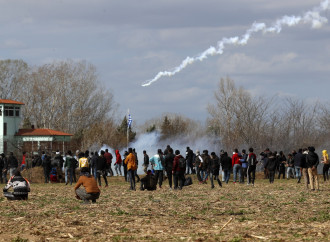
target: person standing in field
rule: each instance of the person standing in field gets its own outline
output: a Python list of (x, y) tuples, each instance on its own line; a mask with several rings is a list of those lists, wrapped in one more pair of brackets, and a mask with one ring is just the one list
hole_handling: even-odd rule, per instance
[(114, 175), (111, 165), (112, 165), (112, 161), (113, 157), (111, 153), (107, 150), (109, 149), (105, 149), (105, 152), (104, 156), (106, 160), (107, 168), (108, 173), (109, 171), (110, 176), (113, 176)]
[(135, 172), (137, 169), (136, 161), (136, 157), (133, 153), (133, 149), (131, 148), (129, 148), (127, 157), (125, 159), (125, 161), (124, 161), (127, 166), (127, 170), (130, 182), (130, 190), (136, 190), (135, 183)]
[(123, 164), (124, 172), (124, 178), (126, 183), (127, 181), (128, 172), (127, 169), (127, 165), (125, 161), (129, 153), (127, 152), (129, 151), (125, 151), (124, 154)]
[(297, 183), (301, 183), (300, 182), (302, 174), (301, 170), (302, 168), (302, 162), (303, 156), (301, 147), (298, 151), (298, 152), (294, 157), (294, 163), (295, 175), (297, 179)]
[(267, 164), (266, 162), (266, 167), (269, 173), (269, 180), (270, 184), (274, 183), (275, 174), (276, 168), (276, 158), (274, 154), (275, 153), (270, 152), (268, 155)]
[(101, 175), (103, 176), (105, 183), (105, 187), (108, 187), (108, 183), (106, 174), (107, 172), (107, 161), (104, 155), (105, 155), (105, 153), (102, 149), (101, 151), (101, 155), (98, 157), (97, 161), (97, 165), (96, 165), (98, 181), (100, 188), (101, 186)]
[(122, 163), (122, 159), (120, 154), (119, 151), (120, 150), (115, 150), (116, 155), (115, 170), (118, 177), (120, 172), (120, 176), (122, 176), (121, 167)]
[(325, 164), (323, 166), (323, 173), (324, 181), (327, 182), (325, 181), (329, 180), (329, 173), (328, 175), (330, 164), (329, 157), (327, 151), (328, 150), (323, 150), (322, 153), (322, 159), (321, 163)]
[(279, 180), (282, 174), (283, 178), (284, 180), (285, 178), (285, 170), (286, 160), (287, 160), (283, 152), (284, 151), (280, 151), (278, 158), (279, 171), (278, 178)]
[(45, 181), (45, 183), (49, 183), (50, 182), (50, 178), (51, 164), (51, 158), (49, 154), (48, 153), (44, 155), (44, 159), (42, 161), (42, 165), (44, 173)]
[(319, 163), (319, 158), (317, 154), (315, 152), (315, 148), (313, 147), (309, 147), (306, 161), (308, 170), (308, 174), (310, 183), (311, 190), (313, 191), (316, 189), (318, 192), (319, 188), (319, 184), (318, 180), (317, 167)]
[(174, 179), (174, 190), (178, 190), (177, 189), (181, 190), (183, 188), (184, 184), (184, 180), (185, 180), (184, 176), (186, 168), (186, 162), (185, 158), (181, 155), (179, 150), (175, 150), (175, 155), (173, 163), (172, 171)]
[(21, 170), (22, 172), (25, 168), (26, 170), (26, 153), (27, 152), (23, 151), (22, 158), (21, 166)]
[(209, 175), (209, 164), (211, 163), (210, 158), (208, 154), (208, 150), (203, 150), (203, 152), (201, 156), (201, 157), (203, 161), (200, 166), (201, 166), (201, 170), (202, 176), (201, 175), (202, 180), (202, 184), (207, 184), (207, 180)]
[(148, 173), (149, 159), (149, 157), (146, 151), (147, 150), (143, 150), (144, 161), (143, 165), (144, 167), (144, 171), (147, 175)]
[(250, 185), (254, 186), (255, 178), (256, 166), (258, 162), (257, 163), (257, 158), (255, 154), (253, 153), (255, 149), (251, 148), (250, 147), (247, 161), (248, 165), (247, 174), (247, 185), (248, 185), (252, 184)]
[(247, 163), (248, 156), (245, 149), (243, 149), (242, 152), (240, 159), (241, 165), (242, 163), (242, 168), (241, 183), (244, 183), (244, 180), (247, 175), (248, 161)]
[(294, 159), (292, 154), (288, 154), (287, 162), (286, 167), (287, 165), (287, 179), (288, 179), (292, 176), (294, 178), (295, 178), (294, 167)]
[(6, 183), (8, 182), (7, 178), (7, 174), (8, 166), (7, 160), (4, 153), (2, 153), (0, 157), (0, 169), (1, 183), (5, 182)]
[(228, 184), (230, 177), (230, 173), (232, 165), (232, 158), (228, 156), (228, 153), (224, 151), (223, 152), (221, 155), (221, 159), (220, 159), (222, 170), (224, 173), (224, 181), (227, 185)]
[(75, 163), (75, 159), (72, 157), (72, 153), (70, 149), (67, 153), (67, 155), (64, 162), (65, 176), (65, 185), (67, 185), (70, 180), (70, 185), (72, 185), (73, 179), (73, 175)]
[(140, 178), (137, 173), (138, 167), (138, 156), (136, 151), (134, 147), (133, 150), (132, 149), (134, 156), (135, 154), (136, 161), (136, 165), (137, 169), (135, 170), (134, 174), (137, 179), (137, 182), (140, 182)]
[(239, 176), (239, 181), (241, 184), (242, 178), (242, 168), (240, 158), (238, 151), (238, 149), (235, 149), (233, 153), (232, 159), (233, 175), (233, 180), (234, 184), (236, 184), (237, 176), (237, 172)]
[(165, 168), (169, 184), (170, 188), (171, 190), (172, 188), (172, 174), (173, 164), (175, 156), (173, 153), (173, 149), (169, 147), (166, 155), (165, 156)]
[(164, 160), (163, 154), (161, 150), (162, 149), (158, 149), (157, 154), (152, 157), (149, 161), (150, 163), (153, 167), (155, 171), (155, 176), (159, 186), (159, 188), (162, 188), (163, 176), (163, 169), (164, 171), (163, 163), (165, 163), (161, 160)]
[(214, 180), (217, 180), (219, 187), (222, 187), (222, 184), (219, 178), (220, 166), (220, 161), (219, 157), (214, 153), (216, 152), (212, 152), (211, 154), (210, 161), (211, 161), (209, 167), (210, 174), (211, 188), (213, 189), (215, 187), (214, 184)]

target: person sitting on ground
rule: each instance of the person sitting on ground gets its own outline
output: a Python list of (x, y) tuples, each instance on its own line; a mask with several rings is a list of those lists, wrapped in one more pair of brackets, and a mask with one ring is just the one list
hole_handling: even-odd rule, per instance
[[(30, 192), (30, 185), (27, 179), (23, 177), (22, 176), (19, 170), (16, 170), (14, 174), (15, 175), (11, 177), (7, 184), (3, 189), (4, 195), (9, 200), (27, 200), (28, 198), (28, 192)], [(8, 192), (8, 191), (10, 187), (13, 187), (13, 192)]]
[(151, 170), (148, 170), (147, 173), (148, 174), (139, 181), (141, 181), (141, 185), (140, 190), (142, 190), (142, 191), (146, 189), (149, 191), (156, 190), (157, 186), (157, 181), (155, 177), (156, 176), (152, 174)]
[[(74, 188), (76, 196), (77, 199), (82, 200), (84, 204), (89, 204), (90, 199), (94, 204), (96, 201), (96, 199), (98, 199), (100, 195), (100, 190), (94, 177), (90, 175), (89, 170), (90, 169), (86, 167), (82, 167), (84, 168), (81, 168), (81, 175), (78, 180), (75, 187)], [(84, 188), (80, 188), (81, 184)]]

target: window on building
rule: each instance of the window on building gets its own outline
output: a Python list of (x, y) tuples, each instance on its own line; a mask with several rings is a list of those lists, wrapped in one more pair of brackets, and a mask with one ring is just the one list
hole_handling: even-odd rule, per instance
[(7, 134), (7, 123), (4, 123), (3, 131), (3, 135), (6, 136)]
[(12, 106), (8, 106), (4, 107), (4, 116), (6, 116), (13, 117), (14, 115), (14, 107)]
[(20, 107), (15, 107), (15, 116), (17, 117), (21, 116), (19, 115), (20, 111)]

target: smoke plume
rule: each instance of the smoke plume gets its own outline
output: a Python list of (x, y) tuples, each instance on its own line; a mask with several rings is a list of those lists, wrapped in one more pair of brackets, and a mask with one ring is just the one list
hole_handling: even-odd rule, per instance
[(211, 56), (224, 54), (223, 53), (226, 45), (246, 45), (251, 37), (253, 33), (261, 32), (265, 34), (268, 33), (275, 33), (279, 34), (281, 32), (282, 28), (286, 26), (291, 27), (295, 26), (299, 24), (311, 24), (311, 28), (320, 28), (324, 24), (328, 22), (328, 18), (321, 16), (321, 13), (329, 9), (329, 0), (325, 0), (320, 3), (320, 5), (312, 10), (308, 11), (300, 16), (288, 16), (286, 15), (277, 20), (269, 27), (264, 23), (260, 23), (256, 22), (252, 24), (250, 28), (240, 37), (237, 36), (228, 38), (224, 38), (218, 42), (216, 46), (212, 46), (207, 49), (196, 57), (188, 57), (182, 61), (180, 65), (169, 71), (162, 71), (157, 74), (153, 79), (145, 81), (142, 85), (143, 87), (148, 86), (155, 82), (161, 78), (166, 76), (170, 77), (176, 74), (185, 68), (189, 65), (197, 61), (202, 61)]

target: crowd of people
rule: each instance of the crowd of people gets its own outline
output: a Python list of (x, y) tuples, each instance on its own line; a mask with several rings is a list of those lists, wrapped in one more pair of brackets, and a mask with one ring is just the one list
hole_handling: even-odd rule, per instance
[[(115, 150), (115, 157), (110, 153), (108, 149), (92, 152), (87, 151), (83, 152), (76, 151), (74, 156), (70, 150), (63, 157), (58, 150), (53, 158), (47, 152), (42, 152), (42, 156), (34, 155), (32, 162), (32, 167), (39, 166), (43, 168), (45, 183), (63, 181), (66, 185), (76, 183), (75, 190), (77, 198), (81, 199), (85, 203), (90, 201), (95, 202), (99, 197), (102, 184), (101, 178), (102, 176), (106, 187), (108, 187), (108, 177), (113, 176), (112, 163), (115, 158), (114, 166), (117, 177), (122, 175), (122, 166), (125, 181), (130, 182), (130, 190), (136, 190), (136, 183), (140, 182), (140, 190), (154, 190), (163, 188), (163, 182), (167, 180), (171, 190), (181, 189), (186, 185), (192, 184), (192, 178), (186, 175), (195, 174), (200, 185), (210, 183), (212, 190), (216, 182), (221, 188), (223, 182), (229, 184), (230, 177), (233, 173), (233, 183), (244, 184), (246, 178), (246, 184), (254, 186), (256, 177), (256, 172), (258, 168), (264, 171), (264, 179), (268, 179), (273, 184), (276, 174), (278, 179), (288, 179), (295, 178), (299, 184), (303, 176), (306, 189), (319, 190), (317, 168), (319, 164), (323, 164), (323, 175), (324, 181), (328, 181), (330, 164), (327, 151), (323, 149), (321, 159), (317, 154), (314, 147), (310, 147), (293, 151), (286, 156), (282, 151), (278, 152), (266, 149), (257, 156), (252, 148), (240, 151), (234, 148), (231, 156), (222, 149), (219, 156), (214, 152), (206, 150), (193, 152), (188, 146), (183, 156), (179, 150), (174, 150), (168, 145), (164, 150), (158, 149), (156, 154), (150, 157), (144, 149), (143, 154), (143, 170), (146, 174), (141, 180), (137, 173), (138, 165), (138, 155), (134, 148), (130, 148), (121, 156), (119, 150)], [(30, 189), (29, 182), (21, 176), (20, 171), (27, 168), (25, 151), (20, 166), (16, 157), (11, 152), (7, 158), (3, 153), (0, 157), (1, 183), (5, 182), (7, 185), (4, 190), (7, 199), (27, 199), (27, 193)], [(23, 196), (19, 196), (18, 187), (25, 187)], [(14, 187), (14, 193), (8, 194), (9, 187)], [(78, 169), (79, 179), (77, 182), (76, 173)], [(6, 180), (8, 171), (10, 180)], [(80, 188), (81, 184), (85, 189)], [(222, 174), (220, 180), (220, 170)]]

